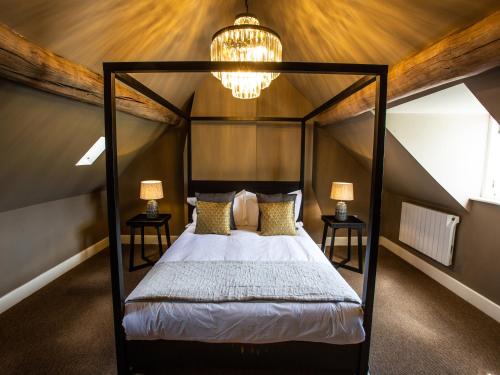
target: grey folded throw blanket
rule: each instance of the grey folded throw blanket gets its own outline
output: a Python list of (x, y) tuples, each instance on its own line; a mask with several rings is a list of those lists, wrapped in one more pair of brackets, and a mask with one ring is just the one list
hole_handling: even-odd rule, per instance
[(273, 261), (269, 262), (253, 261), (177, 261), (157, 263), (128, 297), (126, 302), (149, 301), (158, 302), (167, 301), (210, 303), (214, 302), (275, 301), (308, 302), (351, 302), (361, 304), (359, 297), (341, 276), (329, 264), (325, 263), (302, 261)]

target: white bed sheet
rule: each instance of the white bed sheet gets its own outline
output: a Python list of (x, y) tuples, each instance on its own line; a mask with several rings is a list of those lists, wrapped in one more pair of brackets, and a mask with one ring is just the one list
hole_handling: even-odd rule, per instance
[[(157, 339), (211, 342), (268, 343), (288, 341), (307, 341), (337, 344), (352, 344), (362, 342), (365, 336), (362, 324), (362, 310), (359, 304), (347, 302), (327, 303), (275, 302), (182, 303), (176, 302), (126, 302), (123, 324), (128, 340), (153, 340)], [(296, 236), (261, 236), (252, 228), (242, 228), (232, 231), (230, 236), (194, 234), (194, 225), (190, 225), (158, 262), (181, 261), (200, 261), (221, 260), (278, 261), (289, 260), (300, 261), (329, 262), (304, 229), (300, 227)]]

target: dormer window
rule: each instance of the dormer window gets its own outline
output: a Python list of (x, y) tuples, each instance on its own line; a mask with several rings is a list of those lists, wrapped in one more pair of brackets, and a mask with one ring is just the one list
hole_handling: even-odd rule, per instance
[(500, 202), (500, 126), (494, 118), (490, 116), (488, 130), (488, 134), (486, 150), (484, 179), (481, 194), (481, 198), (498, 202)]

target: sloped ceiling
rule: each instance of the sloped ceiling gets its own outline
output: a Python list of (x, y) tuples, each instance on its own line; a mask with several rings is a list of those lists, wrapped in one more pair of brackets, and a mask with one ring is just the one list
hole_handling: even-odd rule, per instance
[[(388, 130), (386, 134), (384, 172), (384, 187), (388, 190), (402, 196), (410, 197), (414, 199), (432, 204), (433, 206), (451, 209), (456, 212), (464, 211), (464, 207), (451, 196), (399, 142)], [(338, 142), (369, 171), (371, 167), (374, 116), (370, 113), (365, 114), (333, 126), (326, 127), (328, 133)], [(498, 68), (462, 81), (473, 92), (490, 114), (497, 113), (500, 108), (498, 100), (500, 93), (500, 69)], [(412, 97), (407, 100), (428, 94), (430, 92), (425, 92)], [(438, 91), (438, 87), (431, 91)]]
[[(235, 14), (244, 11), (243, 1), (239, 0), (143, 0), (139, 1), (115, 0), (102, 1), (90, 0), (73, 1), (63, 0), (0, 0), (0, 21), (41, 46), (98, 72), (102, 70), (102, 61), (161, 60), (208, 60), (211, 37), (215, 31), (232, 23)], [(374, 63), (392, 64), (450, 32), (485, 16), (498, 8), (498, 0), (471, 1), (467, 0), (416, 1), (394, 0), (331, 1), (317, 0), (250, 0), (250, 11), (257, 14), (262, 24), (273, 28), (281, 35), (284, 48), (284, 60)], [(6, 193), (0, 200), (0, 211), (83, 193), (102, 187), (104, 180), (103, 159), (87, 169), (76, 169), (73, 165), (102, 132), (102, 109), (60, 98), (0, 80), (1, 153), (0, 178)], [(139, 75), (141, 80), (177, 105), (183, 106), (207, 74), (159, 75)], [(124, 166), (126, 162), (125, 154), (131, 159), (162, 132), (158, 124), (120, 114), (122, 134), (119, 152)], [(352, 81), (353, 77), (306, 77), (295, 75), (288, 79), (313, 105), (318, 105)]]
[[(30, 89), (4, 80), (0, 80), (0, 154), (2, 161), (0, 165), (1, 192), (0, 197), (0, 212), (52, 200), (60, 199), (102, 189), (105, 181), (104, 174), (105, 161), (102, 155), (92, 166), (74, 167), (76, 163), (99, 137), (104, 135), (103, 120), (103, 113), (101, 108)], [(152, 142), (164, 131), (165, 125), (141, 119), (119, 112), (117, 116), (118, 130), (118, 158), (119, 170), (122, 171), (144, 146)]]
[[(350, 62), (359, 63), (374, 63), (391, 65), (431, 44), (451, 32), (483, 17), (499, 7), (498, 1), (442, 0), (438, 1), (420, 0), (347, 0), (335, 1), (313, 0), (302, 1), (298, 0), (269, 1), (251, 1), (250, 5), (263, 22), (278, 31), (283, 38), (284, 61)], [(334, 77), (297, 75), (292, 77), (291, 82), (316, 106), (329, 99), (343, 88), (355, 80), (353, 76), (340, 76)]]
[[(421, 201), (431, 203), (435, 206), (446, 208), (452, 208), (459, 211), (464, 208), (438, 183), (432, 177), (411, 155), (388, 130), (386, 136), (384, 170), (384, 188), (399, 195), (412, 197)], [(367, 170), (371, 170), (371, 164), (374, 116), (369, 113), (337, 125), (327, 127), (327, 132), (349, 152)]]
[[(100, 72), (102, 61), (124, 60), (208, 60), (211, 37), (215, 31), (233, 23), (235, 14), (244, 11), (244, 2), (240, 0), (163, 0), (143, 0), (139, 1), (115, 0), (102, 1), (32, 0), (28, 1), (0, 0), (0, 21), (37, 43), (69, 59)], [(498, 8), (498, 0), (443, 0), (439, 1), (417, 0), (249, 0), (250, 11), (257, 15), (263, 24), (276, 30), (282, 38), (285, 61), (349, 62), (393, 64), (432, 43), (455, 29), (460, 28), (485, 16)], [(202, 75), (152, 75), (140, 78), (180, 106), (185, 102), (197, 86)], [(314, 77), (294, 76), (291, 82), (316, 106), (332, 96), (352, 81), (353, 77)]]
[[(107, 61), (189, 60), (209, 60), (209, 47), (213, 32), (226, 25), (232, 23), (235, 12), (242, 10), (236, 7), (237, 1), (174, 1), (143, 0), (139, 1), (115, 0), (101, 1), (89, 0), (77, 1), (55, 0), (40, 0), (24, 1), (0, 0), (1, 11), (0, 20), (30, 40), (58, 54), (98, 72), (102, 72), (102, 62)], [(152, 75), (139, 75), (141, 80), (178, 106), (182, 106), (193, 92), (204, 75), (200, 74)]]
[(500, 95), (500, 67), (484, 73), (479, 76), (473, 77), (465, 81), (468, 88), (473, 92), (475, 96), (488, 111), (491, 116), (498, 122), (500, 123), (500, 103), (499, 99)]

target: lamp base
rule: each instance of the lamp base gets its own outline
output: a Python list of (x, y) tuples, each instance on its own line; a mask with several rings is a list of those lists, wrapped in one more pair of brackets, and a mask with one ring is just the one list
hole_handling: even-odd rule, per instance
[(147, 203), (146, 214), (147, 218), (157, 218), (159, 213), (159, 206), (156, 200), (149, 200)]
[(346, 221), (348, 216), (347, 213), (347, 205), (345, 202), (341, 201), (340, 201), (338, 202), (337, 203), (335, 213), (335, 218), (340, 221)]

